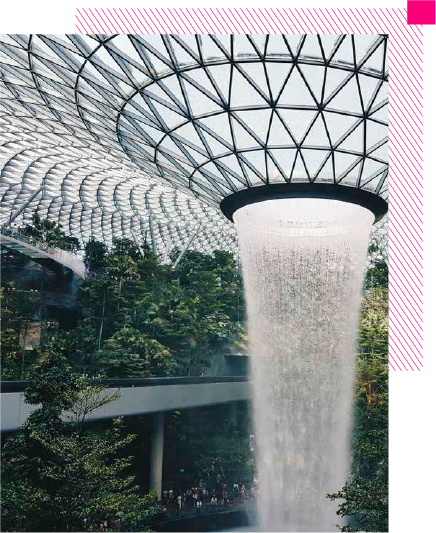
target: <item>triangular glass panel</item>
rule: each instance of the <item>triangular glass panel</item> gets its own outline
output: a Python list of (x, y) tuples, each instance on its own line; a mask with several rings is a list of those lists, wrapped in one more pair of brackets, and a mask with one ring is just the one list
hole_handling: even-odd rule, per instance
[(263, 64), (263, 63), (257, 62), (253, 63), (244, 63), (239, 66), (252, 81), (263, 93), (264, 96), (267, 100), (269, 97), (269, 91), (268, 86), (266, 81), (265, 70)]
[(332, 154), (328, 155), (324, 153), (325, 157), (329, 157), (327, 159), (320, 172), (316, 178), (315, 179), (316, 182), (327, 182), (331, 183), (334, 182), (333, 163), (333, 159)]
[(373, 108), (380, 104), (380, 103), (385, 101), (388, 100), (389, 96), (389, 88), (388, 83), (379, 81), (380, 88), (379, 89), (372, 105), (371, 108)]
[[(224, 58), (225, 54), (211, 37), (210, 35), (200, 35), (200, 44), (203, 60), (207, 62), (211, 60)], [(225, 42), (224, 47), (228, 52), (230, 56), (229, 37), (225, 36), (213, 35), (222, 45), (224, 40)], [(222, 39), (219, 38), (222, 37)]]
[(316, 119), (310, 130), (308, 134), (304, 139), (303, 144), (305, 146), (319, 146), (330, 147), (330, 146), (321, 113)]
[(317, 35), (307, 34), (300, 55), (303, 56), (309, 56), (318, 58), (322, 58), (322, 54)]
[(289, 180), (291, 173), (292, 167), (295, 159), (296, 151), (295, 149), (288, 148), (286, 149), (277, 149), (269, 150), (274, 157), (277, 162), (280, 166), (285, 175), (287, 180)]
[(271, 125), (268, 141), (268, 146), (291, 146), (295, 144), (291, 137), (276, 113), (274, 114)]
[(197, 122), (201, 126), (202, 124), (206, 126), (211, 132), (211, 133), (220, 138), (223, 139), (223, 144), (227, 144), (230, 145), (230, 150), (233, 145), (232, 141), (232, 137), (229, 122), (229, 115), (226, 113), (221, 113), (221, 114), (210, 117), (203, 118)]
[(348, 78), (352, 76), (349, 72), (345, 72), (339, 69), (327, 68), (326, 77), (326, 81), (323, 102), (327, 101), (330, 97)]
[(300, 74), (297, 68), (294, 68), (290, 76), (278, 101), (279, 106), (317, 106), (306, 84)]
[[(186, 65), (191, 65), (199, 60), (196, 43), (195, 41), (195, 36), (184, 35), (182, 36), (173, 36), (172, 34), (170, 41), (176, 57), (178, 66), (182, 67)], [(192, 37), (194, 41), (189, 44), (194, 44), (194, 48), (190, 47), (185, 37)], [(185, 47), (189, 48), (189, 53), (180, 43), (179, 45), (178, 39), (184, 41)]]
[(296, 34), (288, 34), (284, 36), (289, 48), (291, 49), (293, 55), (296, 56), (299, 52), (302, 41), (304, 37), (304, 36)]
[(383, 74), (383, 64), (385, 52), (385, 47), (382, 40), (381, 43), (378, 47), (372, 54), (361, 66), (362, 69), (372, 69), (377, 71)]
[(362, 114), (363, 113), (357, 84), (356, 77), (354, 76), (328, 103), (328, 108)]
[(254, 151), (244, 153), (244, 157), (263, 177), (263, 181), (267, 181), (266, 177), (267, 175), (266, 169), (265, 154), (264, 150), (252, 150)]
[[(207, 35), (211, 42), (212, 40), (213, 46), (217, 47), (219, 51), (218, 57), (227, 57), (231, 58), (230, 50), (231, 52), (231, 40), (233, 39), (233, 35), (225, 34), (216, 34), (212, 35)], [(215, 58), (218, 56), (215, 55), (211, 58)], [(203, 55), (203, 58), (206, 59), (205, 55)], [(211, 59), (208, 55), (207, 59)], [(220, 50), (223, 48), (224, 52)]]
[(235, 34), (233, 37), (233, 59), (237, 61), (237, 60), (242, 58), (253, 57), (257, 58), (259, 57), (255, 49), (252, 44), (248, 38), (246, 34)]
[(364, 167), (362, 175), (362, 182), (364, 183), (370, 178), (382, 171), (384, 168), (385, 170), (385, 165), (383, 164), (368, 158), (365, 158), (364, 165)]
[(366, 126), (367, 146), (370, 147), (374, 145), (380, 141), (388, 137), (388, 127), (375, 122), (371, 120), (368, 120)]
[(266, 57), (271, 56), (276, 56), (281, 57), (288, 60), (291, 56), (283, 35), (273, 34), (269, 34), (268, 39), (267, 50)]
[(205, 151), (204, 146), (192, 122), (190, 122), (177, 129), (175, 133), (180, 138), (182, 142), (185, 140), (198, 147), (200, 150)]
[(299, 152), (297, 152), (294, 165), (293, 166), (292, 174), (291, 177), (291, 181), (305, 182), (309, 181), (309, 180), (304, 163)]
[(191, 79), (193, 83), (191, 85), (195, 86), (196, 83), (202, 88), (203, 88), (213, 97), (220, 101), (219, 96), (209, 78), (206, 73), (203, 69), (193, 69), (188, 72), (183, 74), (183, 78), (189, 82)]
[(259, 147), (259, 145), (255, 138), (251, 135), (248, 132), (245, 128), (241, 126), (239, 122), (232, 116), (232, 122), (233, 130), (235, 138), (235, 145), (236, 143), (235, 149), (239, 151), (244, 150), (250, 148), (255, 148)]
[(261, 143), (265, 144), (271, 117), (271, 110), (269, 109), (262, 110), (256, 109), (258, 110), (245, 111), (241, 111), (233, 114), (234, 117), (241, 119), (245, 124), (259, 139)]
[(335, 62), (339, 61), (350, 65), (353, 69), (355, 65), (354, 62), (354, 56), (353, 51), (352, 40), (351, 35), (346, 35), (342, 41), (338, 49), (334, 55), (333, 60)]
[(220, 157), (220, 162), (233, 172), (238, 178), (232, 175), (232, 173), (226, 170), (228, 176), (234, 181), (238, 181), (243, 183), (244, 185), (248, 185), (245, 179), (237, 158), (234, 154), (221, 158)]
[(276, 163), (272, 154), (267, 153), (266, 164), (267, 162), (267, 169), (268, 183), (275, 183), (280, 182), (282, 183), (286, 181), (286, 175), (281, 174), (284, 172), (280, 167), (279, 163)]
[(364, 109), (367, 110), (372, 99), (377, 89), (380, 81), (371, 77), (365, 76), (361, 74), (357, 74), (358, 78), (362, 97), (364, 105)]
[(261, 34), (250, 34), (249, 36), (250, 40), (254, 42), (255, 48), (256, 46), (261, 56), (264, 56), (265, 52), (265, 46), (267, 35)]
[(219, 156), (224, 154), (229, 153), (230, 148), (227, 146), (221, 143), (214, 137), (210, 135), (205, 131), (203, 131), (204, 138), (208, 148), (209, 148), (213, 156)]
[(284, 121), (294, 137), (297, 143), (301, 142), (307, 131), (310, 125), (317, 114), (317, 111), (307, 110), (295, 110), (279, 109), (279, 114)]
[(335, 35), (323, 34), (324, 35), (320, 35), (322, 44), (322, 48), (323, 48), (326, 60), (328, 60), (329, 59), (337, 41), (340, 37), (339, 35)]
[(337, 143), (337, 142), (344, 134), (349, 129), (360, 119), (356, 117), (345, 115), (338, 113), (323, 111), (323, 113), (327, 126), (328, 131), (333, 145)]
[(335, 164), (336, 178), (337, 182), (349, 168), (353, 166), (354, 172), (350, 174), (357, 179), (357, 174), (356, 167), (359, 165), (355, 165), (356, 161), (358, 163), (361, 159), (361, 157), (357, 157), (353, 155), (341, 153), (336, 151), (334, 154)]
[(139, 53), (142, 57), (143, 62), (148, 66), (148, 61), (150, 62), (156, 76), (158, 76), (169, 70), (174, 70), (174, 67), (168, 55), (168, 51), (165, 46), (161, 35), (156, 35), (148, 34), (146, 39), (136, 35), (132, 37)]
[(177, 113), (165, 106), (159, 103), (160, 102), (153, 101), (151, 105), (151, 111), (156, 115), (159, 121), (159, 115), (166, 125), (167, 129), (171, 130), (175, 128), (185, 122), (186, 122), (186, 118)]
[(300, 69), (309, 86), (317, 102), (320, 103), (322, 98), (322, 91), (324, 83), (324, 78), (326, 75), (326, 69), (322, 66), (300, 65)]
[(189, 102), (192, 115), (196, 118), (209, 113), (216, 112), (221, 110), (221, 112), (223, 108), (201, 91), (185, 80), (183, 80), (184, 87), (188, 97)]
[[(265, 169), (265, 164), (264, 151), (262, 150), (258, 152), (255, 151), (245, 152), (243, 156), (238, 156), (244, 166), (246, 174), (248, 178), (253, 186), (261, 184), (262, 185), (267, 183), (266, 179), (265, 174), (261, 174), (262, 168)], [(259, 161), (261, 165), (260, 169), (256, 166)]]
[[(186, 107), (185, 99), (180, 85), (180, 81), (178, 76), (174, 75), (175, 76), (169, 76), (160, 81), (159, 83), (167, 88), (169, 93), (172, 94), (171, 99), (177, 101), (178, 105), (185, 109)], [(145, 87), (148, 89), (149, 86)]]
[(380, 37), (377, 35), (363, 34), (361, 35), (355, 35), (354, 40), (356, 55), (356, 62), (358, 65), (370, 48), (376, 41)]
[(349, 134), (344, 141), (339, 144), (339, 148), (342, 150), (348, 150), (362, 154), (363, 154), (364, 142), (364, 128), (363, 122)]
[(387, 124), (389, 120), (389, 106), (390, 105), (386, 104), (374, 112), (372, 110), (368, 116), (372, 119), (376, 119), (384, 122)]
[(302, 149), (301, 153), (303, 157), (308, 171), (312, 181), (316, 177), (317, 173), (322, 165), (330, 155), (330, 153), (324, 150), (320, 150)]
[(208, 72), (211, 74), (221, 94), (220, 97), (223, 98), (226, 103), (228, 102), (229, 96), (230, 74), (231, 66), (226, 64), (226, 65), (213, 66), (207, 67)]
[(240, 73), (236, 68), (233, 68), (233, 72), (231, 94), (231, 105), (233, 108), (238, 107), (261, 105), (266, 105), (267, 103), (265, 99), (261, 95)]
[[(128, 80), (125, 74), (119, 65), (105, 47), (100, 47), (95, 53), (92, 57), (92, 62), (98, 67), (103, 67), (107, 72), (120, 79)], [(123, 60), (119, 58), (119, 62)]]
[(267, 62), (266, 66), (272, 97), (275, 101), (277, 99), (286, 79), (290, 72), (292, 65), (285, 63), (271, 63)]
[(389, 144), (390, 143), (386, 142), (373, 151), (370, 150), (371, 146), (368, 150), (368, 153), (370, 153), (370, 157), (376, 158), (388, 163), (389, 157)]

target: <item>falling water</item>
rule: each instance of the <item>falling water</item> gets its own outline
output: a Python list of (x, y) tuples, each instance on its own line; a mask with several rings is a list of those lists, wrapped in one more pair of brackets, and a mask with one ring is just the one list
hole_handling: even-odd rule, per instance
[(311, 199), (280, 199), (253, 204), (237, 210), (234, 216), (239, 235), (247, 303), (252, 370), (253, 397), (257, 444), (257, 463), (259, 479), (258, 513), (262, 531), (337, 531), (336, 503), (328, 500), (325, 495), (341, 488), (347, 476), (349, 461), (349, 435), (359, 307), (370, 231), (374, 218), (371, 212), (359, 206), (338, 201)]

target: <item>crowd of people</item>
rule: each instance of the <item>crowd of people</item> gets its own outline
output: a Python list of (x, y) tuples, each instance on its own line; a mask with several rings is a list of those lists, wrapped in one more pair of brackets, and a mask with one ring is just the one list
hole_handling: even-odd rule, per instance
[(228, 484), (226, 480), (218, 477), (215, 484), (207, 483), (202, 478), (192, 486), (183, 489), (175, 490), (171, 488), (163, 490), (162, 497), (159, 510), (161, 514), (168, 516), (196, 513), (212, 512), (216, 510), (228, 509), (231, 505), (240, 504), (247, 500), (251, 500), (256, 497), (258, 482), (256, 475), (252, 481), (248, 490), (245, 483), (241, 481)]

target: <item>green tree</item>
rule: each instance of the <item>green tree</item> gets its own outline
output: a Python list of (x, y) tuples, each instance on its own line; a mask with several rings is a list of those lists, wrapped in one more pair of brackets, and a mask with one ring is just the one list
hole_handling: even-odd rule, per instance
[(47, 219), (42, 219), (36, 211), (32, 217), (32, 223), (24, 225), (19, 231), (36, 244), (45, 244), (51, 247), (55, 247), (74, 253), (80, 252), (81, 247), (80, 242), (77, 238), (67, 235), (63, 230), (61, 225), (54, 221), (50, 221)]
[(105, 267), (107, 262), (108, 250), (107, 246), (103, 243), (97, 240), (93, 237), (91, 237), (84, 247), (85, 256), (84, 259), (86, 265), (92, 270), (98, 270)]
[(130, 328), (122, 328), (115, 333), (112, 338), (105, 341), (103, 348), (96, 355), (96, 365), (100, 372), (106, 377), (131, 378), (143, 378), (155, 376), (167, 376), (174, 375), (177, 370), (177, 363), (170, 351), (156, 340), (148, 338), (145, 334), (142, 334), (137, 330)]
[(35, 353), (26, 353), (23, 346), (34, 316), (38, 307), (38, 303), (33, 292), (20, 290), (16, 289), (14, 284), (7, 283), (6, 286), (1, 287), (0, 291), (1, 313), (1, 371), (2, 379), (19, 379), (25, 376), (27, 372), (35, 360)]
[[(84, 306), (83, 317), (75, 332), (65, 335), (70, 346), (72, 364), (91, 372), (99, 372), (99, 364), (110, 376), (128, 377), (129, 367), (133, 376), (181, 374), (200, 374), (210, 367), (216, 353), (228, 351), (243, 335), (243, 308), (242, 285), (236, 264), (231, 254), (220, 252), (209, 255), (188, 251), (176, 270), (160, 263), (158, 258), (151, 253), (146, 243), (141, 248), (128, 239), (115, 239), (110, 250), (92, 238), (85, 247), (86, 259), (91, 268), (82, 288), (81, 297)], [(126, 338), (130, 339), (136, 336), (138, 341), (134, 348), (131, 340), (126, 347)], [(151, 353), (157, 364), (149, 362), (147, 351)], [(156, 346), (159, 354), (152, 353)], [(170, 358), (161, 354), (173, 354)]]
[[(49, 351), (38, 365), (38, 371), (25, 394), (26, 403), (41, 406), (33, 411), (16, 436), (9, 437), (4, 444), (2, 464), (2, 531), (97, 531), (101, 523), (107, 521), (111, 531), (147, 531), (147, 521), (155, 512), (155, 495), (140, 496), (133, 477), (125, 474), (133, 458), (123, 455), (123, 450), (136, 436), (125, 434), (121, 421), (115, 420), (111, 429), (101, 432), (85, 432), (84, 421), (89, 413), (114, 399), (114, 395), (104, 397), (102, 387), (92, 384), (87, 377), (73, 373), (65, 358), (57, 352)], [(70, 412), (66, 420), (61, 416), (64, 411)]]
[(354, 425), (352, 433), (352, 448), (353, 456), (351, 474), (345, 486), (337, 492), (327, 496), (333, 500), (340, 500), (337, 515), (347, 518), (347, 524), (339, 528), (342, 531), (388, 531), (388, 290), (386, 286), (375, 285), (367, 291), (363, 303), (360, 327), (360, 352), (357, 363), (356, 396), (354, 415)]

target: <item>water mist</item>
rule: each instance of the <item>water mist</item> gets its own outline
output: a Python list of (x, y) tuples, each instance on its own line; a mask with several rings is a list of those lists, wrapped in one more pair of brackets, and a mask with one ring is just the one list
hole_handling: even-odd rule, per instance
[(326, 493), (338, 491), (344, 484), (349, 470), (349, 442), (358, 320), (368, 242), (374, 215), (368, 210), (357, 205), (333, 200), (309, 199), (269, 200), (249, 205), (237, 210), (234, 215), (239, 237), (247, 305), (251, 357), (254, 416), (257, 442), (257, 464), (259, 479), (258, 514), (262, 531), (336, 531), (339, 520), (336, 514), (337, 502), (329, 502)]

